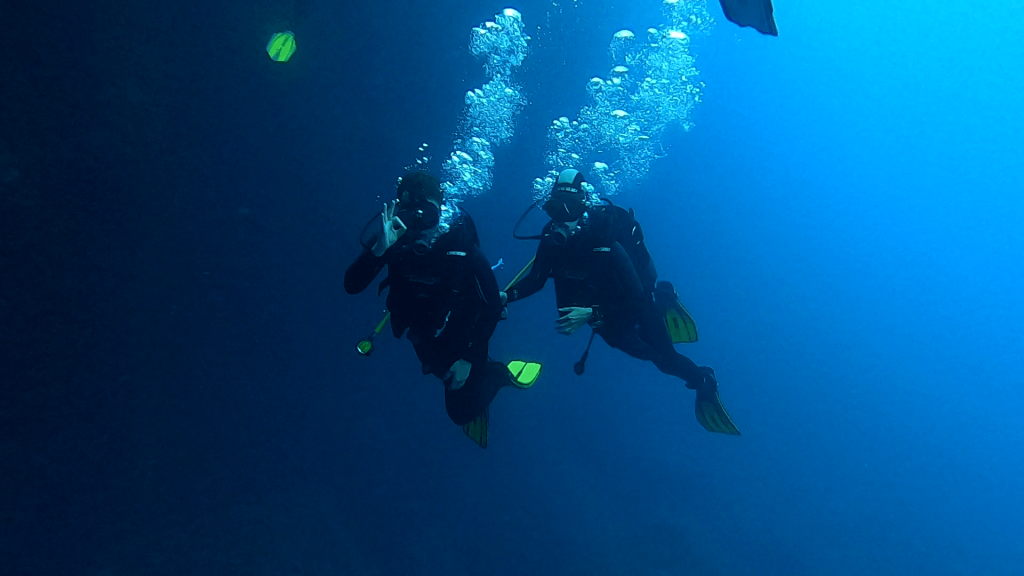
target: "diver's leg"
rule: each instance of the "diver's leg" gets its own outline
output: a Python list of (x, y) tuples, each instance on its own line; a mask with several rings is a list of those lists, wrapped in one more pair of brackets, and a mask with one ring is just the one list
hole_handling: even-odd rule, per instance
[(655, 350), (657, 354), (657, 358), (654, 362), (662, 372), (673, 375), (685, 380), (688, 388), (694, 389), (705, 380), (705, 371), (689, 358), (676, 350), (660, 310), (652, 304), (643, 309), (639, 330), (639, 335), (641, 339)]
[(423, 336), (410, 330), (406, 336), (412, 343), (424, 375), (433, 375), (444, 381), (451, 366), (458, 358), (451, 352), (436, 338), (429, 336)]
[(624, 352), (630, 356), (642, 360), (654, 362), (658, 354), (650, 345), (642, 341), (635, 327), (611, 326), (607, 324), (595, 331), (611, 347)]
[(421, 338), (414, 335), (409, 335), (423, 368), (424, 375), (433, 374), (445, 384), (445, 406), (450, 419), (456, 424), (461, 426), (471, 422), (487, 408), (501, 388), (512, 383), (509, 371), (504, 364), (489, 360), (473, 364), (465, 384), (457, 390), (450, 390), (451, 378), (448, 374), (450, 367), (459, 358), (444, 343), (435, 338)]
[(703, 381), (703, 376), (698, 366), (689, 359), (675, 351), (669, 334), (658, 314), (657, 309), (652, 305), (644, 308), (640, 321), (640, 325), (627, 328), (612, 328), (607, 326), (598, 332), (609, 345), (622, 351), (635, 358), (650, 361), (663, 373), (684, 380), (690, 388)]
[(451, 420), (458, 425), (464, 425), (470, 423), (487, 408), (501, 388), (511, 384), (510, 374), (506, 366), (499, 362), (488, 360), (487, 362), (474, 364), (466, 383), (457, 390), (445, 389), (445, 403), (447, 412)]

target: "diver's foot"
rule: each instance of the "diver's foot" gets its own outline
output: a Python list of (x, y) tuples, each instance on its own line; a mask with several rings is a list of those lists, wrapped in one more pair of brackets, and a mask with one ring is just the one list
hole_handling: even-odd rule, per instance
[(700, 369), (704, 376), (703, 382), (696, 388), (695, 411), (698, 422), (707, 430), (711, 432), (732, 435), (740, 435), (739, 431), (729, 416), (722, 403), (718, 391), (718, 383), (713, 370), (709, 367), (701, 367)]
[(713, 387), (717, 386), (718, 382), (715, 376), (714, 371), (710, 366), (702, 366), (698, 368), (701, 376), (700, 380), (693, 381), (687, 380), (685, 385), (688, 389), (697, 390), (698, 388)]
[(718, 382), (713, 369), (709, 366), (703, 366), (699, 368), (704, 374), (704, 382), (707, 384), (717, 384)]

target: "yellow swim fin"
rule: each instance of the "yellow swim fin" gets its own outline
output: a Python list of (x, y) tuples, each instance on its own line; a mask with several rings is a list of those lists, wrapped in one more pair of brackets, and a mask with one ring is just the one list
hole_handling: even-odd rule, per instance
[(654, 293), (655, 302), (658, 307), (664, 311), (664, 321), (674, 344), (683, 343), (692, 343), (698, 340), (695, 322), (684, 306), (680, 302), (673, 285), (665, 281), (659, 281), (656, 286)]
[(686, 309), (677, 299), (674, 304), (667, 309), (664, 316), (665, 322), (674, 344), (683, 343), (692, 343), (698, 341), (696, 326), (694, 321)]
[(512, 360), (507, 366), (510, 373), (513, 384), (518, 387), (524, 389), (529, 388), (536, 382), (539, 377), (542, 367), (541, 363), (518, 360)]
[(463, 425), (463, 432), (472, 440), (482, 448), (486, 449), (488, 441), (489, 421), (489, 410), (485, 409), (479, 416), (470, 423)]
[(741, 435), (738, 429), (734, 424), (721, 401), (719, 396), (717, 382), (706, 382), (698, 387), (696, 393), (695, 409), (696, 417), (701, 426), (710, 432), (732, 435)]
[(266, 50), (271, 59), (277, 62), (287, 62), (296, 51), (295, 34), (287, 29), (286, 31), (273, 34), (266, 47)]

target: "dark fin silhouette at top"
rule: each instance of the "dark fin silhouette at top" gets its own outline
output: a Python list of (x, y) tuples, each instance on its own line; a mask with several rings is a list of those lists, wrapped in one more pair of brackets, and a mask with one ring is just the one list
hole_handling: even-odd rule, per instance
[(767, 35), (778, 36), (778, 31), (773, 14), (773, 8), (771, 0), (720, 0), (723, 11), (728, 20), (742, 27), (752, 27), (761, 33)]

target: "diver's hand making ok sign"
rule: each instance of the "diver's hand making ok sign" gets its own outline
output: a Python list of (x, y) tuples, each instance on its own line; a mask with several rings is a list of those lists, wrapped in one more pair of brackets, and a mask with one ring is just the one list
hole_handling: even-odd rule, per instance
[(398, 203), (397, 199), (385, 204), (380, 219), (376, 237), (377, 239), (371, 250), (375, 256), (380, 257), (407, 231), (407, 227), (399, 217), (395, 216), (395, 211)]

